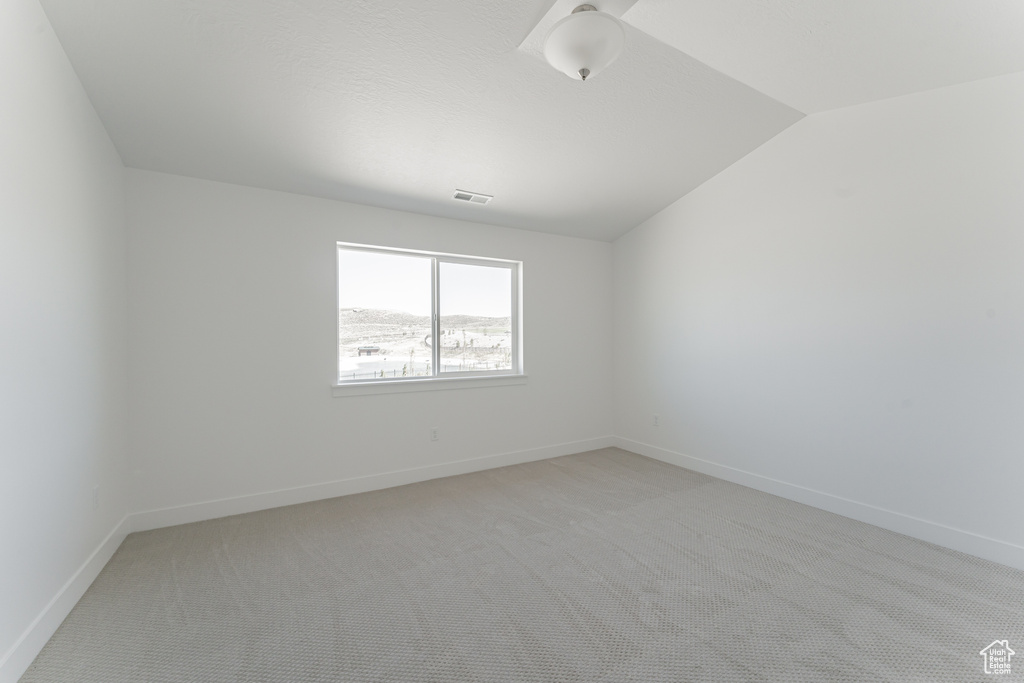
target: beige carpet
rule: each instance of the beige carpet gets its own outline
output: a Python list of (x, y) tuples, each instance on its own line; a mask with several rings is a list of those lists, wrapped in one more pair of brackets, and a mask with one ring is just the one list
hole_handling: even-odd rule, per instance
[[(1024, 573), (616, 449), (608, 449), (375, 492), (130, 535), (21, 681), (25, 683), (358, 682), (483, 681), (579, 682), (778, 681), (1024, 681)], [(1011, 676), (985, 676), (979, 650), (999, 638), (1021, 653)]]

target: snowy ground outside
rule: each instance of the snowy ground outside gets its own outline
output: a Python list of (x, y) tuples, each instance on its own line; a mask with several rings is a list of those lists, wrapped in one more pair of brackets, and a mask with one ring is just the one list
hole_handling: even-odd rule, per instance
[[(339, 377), (341, 381), (380, 378), (427, 376), (431, 373), (432, 343), (430, 316), (416, 316), (403, 312), (375, 309), (342, 309), (339, 313)], [(441, 372), (511, 370), (511, 319), (460, 315), (446, 316), (441, 314)]]

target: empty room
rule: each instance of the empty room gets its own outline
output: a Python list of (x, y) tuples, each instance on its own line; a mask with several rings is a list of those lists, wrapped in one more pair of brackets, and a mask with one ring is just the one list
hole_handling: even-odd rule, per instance
[(0, 4), (0, 683), (617, 682), (1024, 681), (1024, 5), (1016, 0), (535, 0), (460, 2), (453, 0), (3, 0)]

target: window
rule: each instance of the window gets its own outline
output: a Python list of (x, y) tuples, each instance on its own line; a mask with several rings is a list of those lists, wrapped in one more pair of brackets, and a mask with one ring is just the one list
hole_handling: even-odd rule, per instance
[(519, 300), (521, 262), (400, 250), (338, 243), (338, 385), (398, 382), (422, 382), (430, 380), (522, 375)]

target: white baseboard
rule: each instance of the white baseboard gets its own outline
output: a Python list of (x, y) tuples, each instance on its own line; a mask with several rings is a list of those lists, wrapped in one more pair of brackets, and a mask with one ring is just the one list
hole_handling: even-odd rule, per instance
[(972, 533), (959, 529), (767, 477), (672, 451), (648, 444), (615, 436), (613, 440), (619, 448), (755, 489), (938, 545), (996, 562), (1020, 570), (1024, 570), (1024, 547)]
[(433, 479), (578, 453), (613, 446), (615, 437), (609, 436), (531, 449), (419, 467), (249, 495), (135, 513), (132, 517), (132, 531), (142, 531), (296, 504), (393, 487)]
[(16, 683), (107, 563), (130, 531), (130, 516), (125, 516), (114, 528), (65, 584), (7, 652), (0, 659), (0, 683)]

